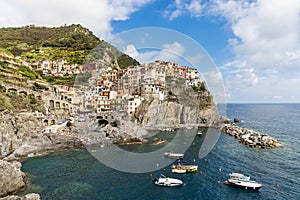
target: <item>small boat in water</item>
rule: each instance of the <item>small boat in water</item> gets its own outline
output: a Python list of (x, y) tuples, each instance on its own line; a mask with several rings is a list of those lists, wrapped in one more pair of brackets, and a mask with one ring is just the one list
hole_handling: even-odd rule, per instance
[(156, 178), (153, 180), (154, 184), (161, 186), (171, 187), (176, 186), (182, 185), (184, 183), (181, 180), (173, 178), (165, 177), (165, 176), (161, 174), (161, 177), (157, 178)]
[(186, 169), (174, 168), (170, 171), (172, 171), (172, 173), (182, 174), (186, 173)]
[(198, 131), (197, 134), (199, 136), (201, 136), (203, 133), (200, 131)]
[(179, 170), (186, 170), (184, 171), (188, 173), (191, 172), (196, 172), (198, 169), (198, 165), (185, 165), (179, 164), (177, 165), (172, 165), (172, 173), (174, 169)]
[(225, 180), (224, 184), (233, 186), (241, 188), (248, 190), (254, 190), (258, 191), (262, 186), (262, 184), (255, 181), (251, 181), (250, 178), (250, 176), (246, 176), (242, 174), (238, 173), (232, 173), (231, 172), (230, 177), (226, 182)]
[(178, 158), (183, 158), (184, 154), (180, 153), (165, 152), (164, 155), (165, 156), (171, 158), (175, 158), (180, 159)]

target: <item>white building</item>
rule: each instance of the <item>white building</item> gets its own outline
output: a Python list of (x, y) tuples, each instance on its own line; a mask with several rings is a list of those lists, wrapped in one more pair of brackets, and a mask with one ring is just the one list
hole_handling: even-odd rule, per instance
[(135, 96), (134, 96), (128, 99), (128, 114), (130, 115), (134, 114), (134, 113), (143, 100), (143, 98), (137, 95)]
[(110, 111), (111, 109), (110, 105), (110, 101), (108, 97), (106, 96), (98, 96), (97, 99), (97, 113), (100, 113), (106, 111)]
[(158, 93), (159, 97), (159, 100), (162, 101), (164, 100), (164, 91), (159, 91), (159, 95)]
[(141, 95), (142, 97), (151, 96), (157, 98), (159, 98), (159, 94), (161, 90), (162, 92), (161, 88), (162, 88), (160, 84), (142, 84), (141, 87)]

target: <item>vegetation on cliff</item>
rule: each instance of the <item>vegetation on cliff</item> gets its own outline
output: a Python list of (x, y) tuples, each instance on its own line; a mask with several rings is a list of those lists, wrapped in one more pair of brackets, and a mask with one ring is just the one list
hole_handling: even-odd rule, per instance
[[(23, 111), (39, 111), (44, 112), (43, 104), (42, 101), (36, 98), (32, 95), (17, 95), (17, 93), (13, 92), (6, 93), (0, 92), (0, 111), (5, 111), (3, 110), (12, 111), (18, 111), (16, 112)], [(3, 90), (3, 86), (1, 85), (0, 85), (0, 89), (2, 88)]]
[(11, 53), (7, 50), (0, 49), (0, 82), (2, 82), (26, 87), (27, 85), (27, 80), (36, 80), (39, 76), (39, 74), (33, 70), (28, 66), (26, 66), (24, 61), (22, 59), (14, 57)]

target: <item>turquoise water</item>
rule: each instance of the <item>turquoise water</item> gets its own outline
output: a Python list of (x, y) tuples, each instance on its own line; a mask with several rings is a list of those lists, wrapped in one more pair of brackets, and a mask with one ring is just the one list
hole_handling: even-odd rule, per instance
[[(300, 199), (300, 151), (299, 147), (300, 135), (300, 104), (229, 104), (227, 108), (227, 114), (230, 118), (237, 117), (243, 120), (240, 125), (267, 133), (281, 141), (283, 146), (276, 149), (252, 149), (239, 143), (235, 138), (222, 134), (212, 151), (203, 159), (198, 158), (199, 149), (202, 144), (205, 135), (200, 137), (196, 136), (192, 144), (185, 154), (185, 159), (191, 162), (195, 161), (199, 166), (198, 172), (184, 175), (172, 175), (168, 167), (152, 172), (153, 177), (148, 173), (135, 174), (122, 172), (107, 167), (99, 162), (84, 149), (51, 154), (44, 157), (27, 159), (23, 164), (22, 170), (28, 174), (31, 184), (25, 193), (36, 192), (40, 194), (43, 199)], [(263, 183), (263, 188), (258, 192), (253, 192), (227, 186), (223, 184), (218, 184), (218, 180), (225, 181), (230, 172), (238, 172), (250, 175), (252, 179)], [(182, 187), (172, 188), (158, 187), (151, 182), (152, 178), (162, 174), (179, 178), (186, 184)], [(140, 152), (151, 151), (162, 146), (143, 145), (145, 146), (138, 146), (122, 147), (131, 151)], [(168, 139), (173, 138), (172, 134), (168, 133), (159, 135)]]

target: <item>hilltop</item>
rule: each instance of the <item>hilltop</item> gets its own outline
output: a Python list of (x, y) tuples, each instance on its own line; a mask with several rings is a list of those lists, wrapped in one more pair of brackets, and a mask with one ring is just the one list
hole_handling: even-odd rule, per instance
[(78, 24), (73, 24), (68, 26), (54, 27), (39, 27), (32, 25), (21, 27), (0, 28), (0, 47), (9, 51), (15, 56), (19, 56), (26, 61), (32, 63), (42, 60), (50, 60), (65, 59), (68, 63), (77, 64), (83, 64), (87, 56), (91, 50), (100, 45), (105, 48), (107, 53), (113, 61), (117, 60), (120, 67), (124, 68), (130, 65), (137, 65), (139, 62), (124, 54), (108, 43), (98, 38), (88, 29)]

